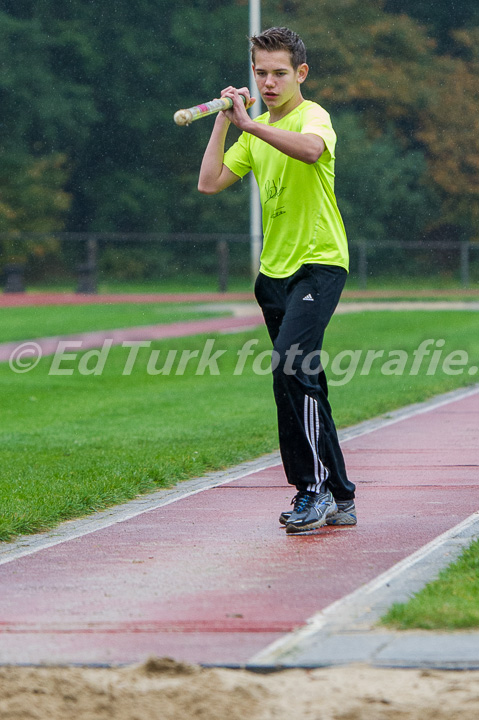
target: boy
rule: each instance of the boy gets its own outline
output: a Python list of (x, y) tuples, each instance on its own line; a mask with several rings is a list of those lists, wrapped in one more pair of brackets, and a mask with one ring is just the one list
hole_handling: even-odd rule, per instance
[[(345, 231), (334, 194), (334, 152), (336, 137), (327, 112), (315, 103), (303, 99), (301, 87), (308, 74), (305, 46), (297, 34), (286, 28), (271, 28), (251, 39), (253, 68), (257, 85), (268, 111), (253, 121), (246, 111), (255, 101), (246, 89), (225, 88), (220, 95), (232, 98), (234, 107), (218, 114), (202, 162), (198, 185), (200, 192), (213, 195), (225, 189), (252, 170), (258, 182), (263, 212), (263, 247), (260, 270), (255, 286), (255, 294), (273, 344), (273, 386), (277, 410), (280, 450), (288, 482), (297, 488), (292, 511), (281, 513), (280, 520), (288, 534), (308, 531), (329, 524), (356, 525), (355, 486), (348, 479), (327, 396), (327, 382), (319, 361), (324, 332), (339, 300), (348, 273), (348, 251)], [(225, 153), (225, 139), (231, 122), (243, 131), (238, 141)]]

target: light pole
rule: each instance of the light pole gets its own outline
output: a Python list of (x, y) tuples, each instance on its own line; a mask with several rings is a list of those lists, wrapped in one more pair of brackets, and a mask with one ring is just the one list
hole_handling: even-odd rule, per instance
[[(250, 174), (250, 243), (251, 271), (253, 279), (257, 276), (260, 263), (260, 257), (262, 246), (262, 219), (260, 198), (258, 186), (252, 172)], [(250, 37), (261, 33), (261, 0), (249, 0), (249, 33)], [(249, 85), (251, 94), (257, 98), (256, 102), (251, 109), (251, 117), (255, 118), (261, 114), (261, 102), (250, 61), (249, 66)]]

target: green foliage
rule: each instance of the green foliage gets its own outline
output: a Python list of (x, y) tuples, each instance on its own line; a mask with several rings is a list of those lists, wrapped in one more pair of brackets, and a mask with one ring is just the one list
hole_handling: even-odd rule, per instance
[[(0, 130), (0, 144), (18, 166), (14, 177), (21, 177), (35, 157), (58, 153), (67, 160), (70, 177), (59, 178), (59, 187), (72, 202), (66, 229), (127, 232), (209, 230), (218, 228), (216, 210), (194, 191), (201, 151), (190, 152), (206, 143), (210, 125), (208, 121), (198, 128), (178, 129), (171, 120), (175, 110), (218, 95), (220, 88), (238, 78), (247, 83), (246, 7), (232, 0), (221, 4), (203, 0), (191, 5), (144, 0), (119, 0), (110, 6), (76, 0), (63, 4), (53, 0), (38, 0), (34, 2), (0, 3), (0, 61), (3, 69), (0, 86), (4, 122)], [(30, 229), (24, 218), (0, 207), (6, 229)], [(240, 208), (245, 193), (232, 192), (219, 204), (228, 210)], [(16, 203), (28, 207), (27, 199), (17, 191), (15, 178), (6, 192), (15, 195)], [(229, 213), (245, 229), (247, 220), (247, 210)], [(54, 227), (62, 226), (65, 213), (57, 211)]]
[[(90, 42), (98, 62), (90, 77), (91, 89), (102, 120), (93, 127), (88, 149), (77, 160), (71, 183), (79, 189), (74, 194), (74, 205), (69, 223), (71, 228), (83, 227), (102, 231), (113, 230), (127, 232), (205, 230), (201, 221), (204, 204), (195, 190), (200, 155), (190, 151), (207, 141), (208, 127), (180, 129), (171, 122), (175, 110), (215, 96), (224, 85), (240, 75), (239, 64), (245, 65), (246, 39), (243, 48), (234, 45), (235, 30), (227, 35), (221, 30), (227, 25), (232, 28), (241, 27), (246, 19), (245, 9), (231, 0), (222, 6), (203, 0), (193, 6), (146, 0), (133, 4), (128, 0), (121, 0), (114, 5), (114, 12), (103, 13), (94, 7), (90, 15)], [(237, 67), (231, 55), (231, 42), (235, 48)], [(225, 71), (229, 79), (220, 77)], [(181, 202), (186, 196), (188, 205)]]
[[(479, 216), (479, 188), (477, 169), (479, 165), (479, 119), (476, 111), (479, 93), (478, 27), (460, 27), (460, 21), (450, 21), (449, 28), (455, 44), (452, 52), (447, 52), (437, 41), (433, 29), (404, 14), (386, 13), (380, 0), (323, 0), (319, 6), (312, 0), (304, 0), (300, 3), (288, 3), (284, 15), (285, 3), (271, 3), (270, 8), (279, 8), (280, 14), (269, 13), (267, 20), (292, 25), (305, 39), (313, 72), (307, 83), (308, 92), (331, 112), (334, 120), (338, 113), (347, 109), (357, 114), (371, 139), (390, 133), (392, 128), (403, 153), (420, 150), (426, 163), (426, 183), (441, 202), (432, 224), (428, 222), (414, 238), (408, 233), (403, 239), (418, 239), (429, 232), (431, 238), (451, 239), (476, 235)], [(445, 2), (430, 4), (431, 14), (444, 11)], [(471, 11), (470, 22), (478, 22), (476, 13)], [(365, 165), (365, 176), (369, 175), (369, 165)]]
[(479, 7), (476, 0), (462, 0), (458, 2), (451, 2), (451, 0), (385, 0), (384, 7), (386, 11), (397, 14), (404, 13), (417, 20), (422, 24), (426, 25), (432, 33), (438, 40), (443, 51), (454, 50), (453, 30), (464, 27), (479, 25)]
[[(181, 278), (184, 283), (191, 276), (198, 278), (202, 276), (213, 278), (218, 277), (218, 252), (215, 241), (168, 240), (147, 242), (130, 241), (124, 242), (112, 241), (100, 243), (99, 270), (101, 280), (127, 281), (132, 280), (150, 280), (163, 281), (167, 279)], [(249, 277), (250, 261), (250, 250), (248, 242), (230, 242), (228, 248), (230, 273), (238, 277)]]
[(3, 69), (0, 78), (0, 94), (2, 102), (2, 125), (0, 129), (0, 141), (13, 147), (20, 146), (35, 155), (50, 154), (51, 150), (65, 149), (69, 144), (85, 142), (88, 138), (88, 126), (99, 119), (92, 102), (91, 89), (87, 84), (82, 84), (65, 72), (60, 72), (55, 56), (59, 41), (56, 36), (55, 25), (49, 25), (50, 19), (47, 13), (41, 14), (47, 3), (39, 1), (36, 5), (36, 12), (27, 18), (20, 19), (0, 10), (0, 61)]
[(354, 240), (365, 240), (371, 244), (388, 240), (401, 240), (420, 237), (429, 224), (434, 221), (439, 205), (437, 197), (425, 184), (427, 167), (424, 153), (419, 150), (404, 151), (392, 128), (387, 128), (383, 134), (373, 138), (368, 135), (357, 114), (350, 112), (342, 112), (335, 119), (335, 128), (339, 138), (336, 165), (336, 193), (349, 237)]
[[(52, 39), (31, 11), (31, 3), (3, 3), (0, 12), (0, 99), (2, 110), (2, 121), (0, 125), (0, 231), (23, 231), (48, 232), (61, 229), (70, 206), (71, 196), (67, 187), (71, 169), (68, 146), (83, 142), (88, 138), (84, 120), (94, 121), (97, 117), (89, 97), (89, 89), (74, 82), (68, 77), (60, 78), (51, 63)], [(13, 260), (24, 261), (29, 258), (37, 258), (58, 252), (58, 243), (51, 239), (17, 242), (14, 234), (10, 240), (0, 240), (0, 247), (4, 262)]]
[(0, 168), (0, 231), (15, 231), (20, 229), (24, 231), (47, 232), (60, 229), (70, 204), (70, 196), (64, 189), (68, 173), (65, 163), (66, 158), (58, 153), (39, 157), (33, 157), (18, 151), (0, 150), (1, 163)]
[[(198, 0), (173, 4), (162, 0), (118, 0), (110, 4), (80, 0), (0, 0), (0, 97), (3, 117), (0, 126), (0, 231), (53, 230), (116, 232), (248, 232), (248, 181), (239, 183), (214, 199), (201, 196), (196, 189), (198, 170), (214, 119), (208, 119), (180, 129), (171, 121), (175, 110), (217, 96), (227, 84), (248, 84), (248, 6), (244, 0)], [(478, 11), (472, 0), (451, 6), (444, 0), (333, 0), (290, 2), (263, 0), (263, 25), (289, 24), (305, 38), (311, 70), (304, 96), (321, 102), (332, 114), (338, 133), (338, 190), (352, 235), (418, 240), (425, 235), (466, 237), (475, 234), (479, 215), (477, 100), (479, 96)], [(201, 263), (202, 247), (191, 248), (191, 257)], [(237, 136), (232, 128), (229, 142)], [(29, 257), (43, 244), (38, 242)]]

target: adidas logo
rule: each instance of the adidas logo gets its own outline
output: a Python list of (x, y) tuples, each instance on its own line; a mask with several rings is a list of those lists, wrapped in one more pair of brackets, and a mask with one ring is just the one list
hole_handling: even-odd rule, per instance
[(304, 297), (303, 298), (304, 301), (314, 301), (314, 299), (311, 294), (310, 292), (309, 294)]

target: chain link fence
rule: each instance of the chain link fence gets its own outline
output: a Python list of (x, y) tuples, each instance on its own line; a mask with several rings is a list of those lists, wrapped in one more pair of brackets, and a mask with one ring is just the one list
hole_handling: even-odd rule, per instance
[[(251, 283), (250, 236), (246, 234), (203, 234), (63, 233), (43, 235), (36, 233), (4, 234), (0, 235), (0, 268), (4, 292), (22, 292), (29, 288), (66, 288), (83, 293), (96, 293), (100, 287), (130, 286), (146, 284), (160, 288), (167, 284), (185, 288), (198, 286), (226, 292), (232, 282)], [(479, 286), (479, 242), (394, 242), (372, 243), (362, 240), (350, 242), (350, 281), (362, 289), (382, 283), (392, 286), (404, 284), (436, 286), (446, 285), (465, 288)]]

